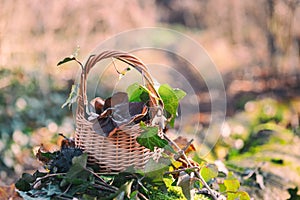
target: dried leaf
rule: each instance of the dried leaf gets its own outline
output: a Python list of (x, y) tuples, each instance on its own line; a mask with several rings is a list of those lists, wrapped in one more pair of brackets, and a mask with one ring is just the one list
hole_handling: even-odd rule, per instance
[(101, 98), (99, 97), (98, 97), (94, 98), (94, 99), (90, 101), (90, 103), (93, 107), (96, 114), (97, 113), (99, 116), (103, 111), (103, 109), (105, 101)]
[(128, 95), (122, 92), (118, 92), (111, 97), (106, 100), (103, 107), (103, 111), (94, 123), (93, 128), (95, 132), (105, 137), (113, 135), (115, 131), (122, 127), (120, 126), (127, 125), (133, 123), (138, 123), (142, 120), (146, 121), (148, 119), (146, 116), (148, 112), (148, 107), (142, 102), (128, 102)]
[(1, 186), (0, 189), (0, 195), (1, 199), (12, 199), (16, 200), (21, 199), (18, 194), (15, 190), (16, 189), (14, 184), (13, 184), (9, 186)]
[(55, 153), (45, 151), (44, 148), (43, 144), (42, 143), (38, 150), (35, 156), (36, 156), (37, 159), (45, 164), (46, 164), (55, 157)]
[(63, 137), (64, 138), (61, 142), (61, 148), (75, 148), (75, 141), (72, 139), (68, 138), (61, 133), (59, 135)]
[[(173, 142), (177, 144), (180, 149), (182, 149), (186, 147), (188, 143), (188, 142), (187, 138), (180, 136), (176, 138)], [(190, 144), (188, 148), (185, 150), (185, 154), (187, 154), (191, 152), (195, 152), (196, 150), (195, 146), (192, 144)]]
[(122, 92), (118, 92), (114, 94), (113, 95), (113, 96), (105, 100), (105, 101), (104, 105), (103, 110), (105, 110), (109, 108), (111, 108), (119, 104), (126, 103), (128, 102), (128, 97), (127, 93)]
[(256, 182), (260, 187), (261, 189), (265, 189), (264, 180), (264, 179), (263, 175), (262, 175), (257, 172), (255, 173), (256, 175)]

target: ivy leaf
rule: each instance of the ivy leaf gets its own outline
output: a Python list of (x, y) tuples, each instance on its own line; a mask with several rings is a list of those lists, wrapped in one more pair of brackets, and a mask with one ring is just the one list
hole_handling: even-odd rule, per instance
[(59, 66), (65, 63), (72, 61), (76, 59), (74, 55), (70, 55), (70, 56), (65, 58), (59, 62), (58, 62), (57, 66)]
[(183, 90), (176, 88), (174, 89), (173, 90), (173, 91), (175, 94), (179, 102), (182, 98), (183, 99), (186, 95), (186, 91), (185, 93)]
[(214, 164), (208, 164), (204, 166), (201, 169), (200, 173), (204, 180), (207, 182), (212, 179), (218, 176), (218, 169), (216, 165)]
[(47, 193), (47, 197), (53, 197), (54, 195), (58, 195), (62, 194), (62, 193), (57, 185), (51, 185), (50, 183), (46, 189)]
[(68, 98), (65, 102), (61, 107), (62, 108), (64, 108), (66, 106), (68, 106), (70, 108), (72, 104), (76, 102), (78, 94), (79, 89), (79, 85), (77, 83), (76, 85), (72, 85), (71, 91)]
[(127, 90), (129, 102), (147, 102), (149, 99), (149, 93), (147, 89), (143, 86), (137, 83), (135, 83), (131, 85), (127, 88)]
[(130, 200), (135, 200), (139, 199), (138, 196), (138, 192), (139, 194), (138, 190), (134, 190), (136, 191), (131, 192), (130, 196)]
[(250, 197), (248, 193), (243, 191), (240, 191), (236, 192), (231, 192), (227, 194), (227, 199), (230, 200), (237, 200), (235, 199), (240, 200), (250, 200)]
[(227, 179), (224, 180), (224, 186), (226, 187), (226, 191), (229, 192), (237, 192), (240, 186), (240, 182), (235, 178), (232, 172), (229, 172), (228, 175)]
[(164, 103), (164, 107), (167, 112), (171, 115), (170, 126), (173, 127), (174, 127), (175, 118), (177, 114), (178, 104), (179, 106), (179, 100), (183, 98), (185, 96), (185, 92), (181, 90), (171, 88), (168, 84), (164, 84), (159, 87), (158, 92), (162, 99)]
[(141, 145), (151, 150), (152, 151), (154, 151), (154, 147), (164, 148), (165, 147), (168, 145), (168, 141), (159, 137), (158, 134), (158, 127), (150, 127), (146, 126), (142, 121), (140, 124), (140, 126), (143, 131), (141, 135), (136, 138), (137, 142)]
[(81, 155), (73, 158), (72, 161), (73, 164), (78, 164), (82, 166), (84, 168), (86, 167), (87, 163), (87, 157), (88, 157), (86, 153), (85, 153)]
[(66, 176), (65, 181), (77, 185), (82, 185), (83, 188), (85, 186), (81, 184), (86, 184), (91, 174), (86, 170), (87, 156), (87, 154), (82, 154), (81, 156), (75, 157), (72, 160), (73, 165), (71, 167), (67, 173)]
[(298, 190), (298, 187), (293, 188), (295, 189), (289, 188), (288, 191), (290, 195), (290, 198), (287, 200), (300, 200), (300, 195), (297, 194)]
[(193, 195), (194, 197), (195, 190), (194, 192), (193, 188), (195, 181), (195, 179), (192, 179), (190, 175), (184, 172), (180, 172), (180, 176), (179, 174), (177, 185), (181, 187), (183, 193), (187, 200), (188, 199), (192, 199)]
[(32, 175), (25, 173), (23, 173), (21, 179), (18, 180), (15, 184), (16, 188), (21, 191), (29, 191), (31, 188), (31, 184), (35, 179)]
[(143, 171), (146, 178), (150, 179), (152, 183), (156, 185), (160, 185), (164, 184), (164, 174), (168, 169), (171, 162), (170, 159), (161, 157), (157, 163), (153, 158), (152, 158), (147, 162)]

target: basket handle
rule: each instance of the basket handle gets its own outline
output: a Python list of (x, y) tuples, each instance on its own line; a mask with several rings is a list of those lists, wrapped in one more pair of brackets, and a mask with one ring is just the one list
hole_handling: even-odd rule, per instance
[(146, 84), (146, 88), (150, 91), (149, 99), (150, 97), (150, 106), (159, 106), (162, 110), (163, 108), (163, 102), (160, 97), (158, 93), (155, 89), (153, 80), (148, 70), (148, 69), (143, 62), (136, 57), (131, 54), (125, 52), (110, 50), (103, 52), (99, 54), (90, 56), (82, 70), (80, 82), (79, 94), (77, 100), (77, 109), (76, 111), (77, 115), (85, 116), (85, 110), (88, 104), (87, 96), (86, 92), (87, 84), (87, 77), (90, 71), (95, 65), (95, 64), (104, 59), (109, 58), (115, 58), (128, 64), (135, 68), (145, 79)]

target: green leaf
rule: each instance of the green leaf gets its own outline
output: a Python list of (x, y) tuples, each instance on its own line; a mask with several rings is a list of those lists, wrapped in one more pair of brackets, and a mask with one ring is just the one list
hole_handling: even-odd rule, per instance
[(168, 84), (164, 84), (159, 87), (158, 92), (162, 99), (164, 103), (164, 108), (167, 112), (171, 114), (170, 126), (173, 127), (174, 127), (175, 118), (176, 118), (179, 101), (181, 99), (185, 96), (185, 92), (181, 90), (171, 88)]
[(35, 177), (33, 175), (25, 173), (22, 174), (22, 179), (28, 182), (29, 183), (33, 183), (35, 181)]
[(179, 102), (182, 98), (183, 99), (186, 95), (186, 91), (185, 93), (183, 90), (176, 88), (174, 89), (173, 90), (173, 91), (175, 94)]
[(79, 85), (77, 83), (76, 85), (72, 85), (71, 91), (68, 98), (65, 102), (61, 107), (62, 108), (64, 108), (66, 106), (68, 106), (70, 108), (72, 104), (76, 102), (78, 94), (79, 89)]
[(220, 183), (219, 186), (219, 190), (221, 193), (225, 193), (226, 192), (226, 188), (224, 184), (222, 183)]
[(171, 161), (170, 159), (161, 157), (158, 162), (155, 161), (151, 158), (146, 164), (144, 170), (145, 177), (151, 180), (151, 182), (155, 183), (155, 185), (163, 185), (164, 183), (164, 174), (169, 168), (170, 163), (171, 165)]
[(154, 151), (154, 147), (164, 148), (165, 147), (168, 145), (168, 141), (159, 137), (158, 134), (158, 127), (149, 127), (145, 125), (143, 124), (145, 123), (141, 123), (140, 126), (143, 131), (140, 136), (139, 135), (136, 139), (139, 144), (151, 150), (152, 151)]
[(129, 102), (147, 102), (149, 99), (149, 93), (147, 89), (143, 86), (137, 83), (135, 83), (131, 85), (127, 88), (128, 98), (129, 96)]
[(52, 197), (57, 194), (58, 195), (60, 195), (62, 193), (57, 185), (50, 185), (52, 184), (48, 185), (48, 188), (46, 188), (47, 193), (47, 197)]
[(194, 185), (195, 179), (193, 180), (190, 175), (184, 172), (180, 172), (180, 176), (179, 174), (177, 185), (181, 187), (182, 189), (182, 191), (184, 195), (187, 199), (191, 199), (194, 195), (193, 187)]
[(163, 180), (167, 188), (171, 187), (174, 181), (174, 179), (170, 174), (165, 176), (164, 175)]
[(130, 199), (131, 189), (132, 185), (134, 180), (131, 180), (127, 182), (122, 186), (121, 186), (120, 190), (125, 192), (125, 193), (128, 199), (129, 197)]
[(138, 190), (133, 191), (130, 195), (130, 200), (135, 200), (139, 199), (138, 196), (138, 192), (139, 194)]
[(68, 172), (67, 172), (65, 181), (75, 184), (80, 184), (84, 183), (88, 180), (91, 175), (91, 173), (86, 170), (87, 158), (87, 154), (82, 154), (81, 156), (75, 157), (72, 160), (73, 165), (71, 167)]
[(77, 156), (72, 159), (72, 163), (74, 164), (78, 164), (82, 166), (84, 168), (86, 167), (87, 163), (87, 159), (88, 157), (86, 153), (83, 154), (79, 156)]
[(298, 193), (298, 187), (293, 188), (295, 189), (289, 188), (288, 191), (290, 195), (290, 198), (286, 200), (300, 200), (300, 195), (296, 194)]
[(243, 191), (239, 191), (237, 192), (231, 192), (227, 194), (227, 199), (230, 200), (250, 200), (250, 197), (248, 193)]
[(240, 182), (235, 178), (232, 172), (229, 172), (228, 175), (227, 179), (224, 180), (224, 184), (226, 188), (226, 191), (229, 192), (237, 192), (240, 186)]
[(203, 178), (206, 182), (218, 176), (218, 169), (216, 165), (214, 164), (208, 164), (204, 166), (203, 166), (200, 171), (200, 173)]
[(26, 173), (23, 173), (21, 178), (15, 183), (15, 186), (18, 190), (23, 191), (29, 191), (31, 188), (31, 184), (29, 183), (33, 183), (35, 180), (34, 176), (31, 175)]
[(72, 55), (70, 56), (65, 58), (59, 62), (58, 62), (57, 66), (59, 66), (65, 63), (72, 61), (76, 59), (74, 55)]
[(103, 198), (101, 199), (108, 200), (122, 200), (126, 199), (125, 196), (125, 194), (127, 198), (130, 199), (132, 185), (134, 181), (135, 180), (131, 179), (121, 186), (120, 186), (119, 190), (115, 193), (112, 194), (105, 198)]
[(15, 184), (15, 186), (18, 190), (23, 191), (29, 191), (31, 188), (30, 183), (29, 183), (26, 181), (22, 179), (18, 180)]
[(284, 160), (280, 158), (273, 158), (272, 157), (271, 162), (279, 165), (283, 165), (284, 164)]

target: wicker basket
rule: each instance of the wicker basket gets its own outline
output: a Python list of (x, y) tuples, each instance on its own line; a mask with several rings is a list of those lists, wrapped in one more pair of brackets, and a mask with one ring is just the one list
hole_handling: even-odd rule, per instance
[(151, 93), (150, 98), (150, 102), (151, 106), (155, 106), (163, 109), (163, 103), (160, 99), (158, 94), (153, 86), (153, 81), (146, 67), (139, 59), (132, 55), (127, 53), (115, 51), (105, 51), (100, 54), (91, 56), (87, 61), (82, 70), (80, 84), (79, 94), (77, 99), (76, 122), (75, 141), (76, 145), (84, 150), (88, 155), (88, 162), (91, 164), (95, 164), (99, 166), (101, 172), (117, 172), (122, 171), (128, 167), (133, 165), (137, 168), (143, 168), (151, 156), (155, 159), (159, 157), (161, 150), (157, 149), (153, 152), (137, 143), (136, 138), (141, 134), (141, 130), (139, 124), (123, 127), (111, 136), (105, 137), (98, 134), (93, 130), (93, 123), (86, 119), (86, 109), (88, 102), (86, 93), (87, 79), (88, 74), (94, 65), (100, 61), (107, 58), (116, 58), (132, 66), (141, 73), (144, 78), (146, 85), (145, 85)]

